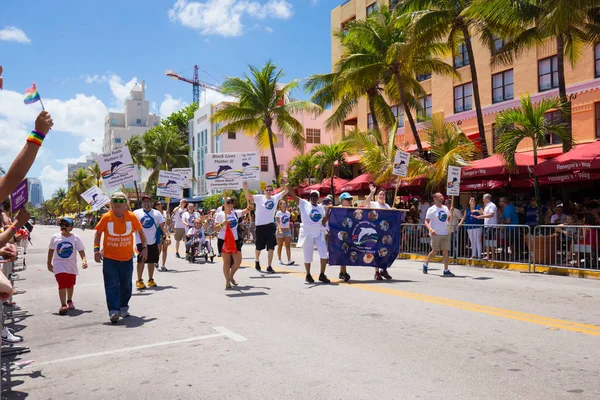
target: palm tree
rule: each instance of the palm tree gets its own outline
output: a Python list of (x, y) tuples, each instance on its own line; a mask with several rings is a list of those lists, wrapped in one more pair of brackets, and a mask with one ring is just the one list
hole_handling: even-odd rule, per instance
[(472, 4), (472, 0), (403, 0), (400, 8), (403, 12), (407, 12), (412, 16), (415, 32), (419, 32), (423, 41), (446, 41), (456, 55), (460, 42), (463, 42), (467, 50), (471, 75), (478, 128), (480, 137), (482, 157), (486, 158), (489, 154), (485, 137), (485, 128), (483, 119), (476, 63), (472, 43), (473, 33), (478, 32), (483, 37), (488, 38), (492, 36), (484, 21), (468, 17), (469, 8)]
[(96, 182), (96, 186), (100, 187), (101, 182), (102, 178), (102, 174), (101, 170), (97, 161), (95, 161), (93, 165), (88, 167), (87, 170), (88, 172)]
[(299, 187), (302, 183), (307, 182), (310, 184), (313, 179), (320, 180), (322, 179), (322, 169), (317, 168), (318, 164), (315, 158), (312, 154), (300, 154), (293, 158), (288, 165), (288, 182), (291, 187)]
[(67, 197), (67, 192), (64, 188), (60, 188), (52, 195), (52, 200), (55, 204), (56, 211), (59, 215), (63, 215), (65, 211), (64, 207), (64, 203)]
[(291, 114), (301, 111), (307, 111), (317, 113), (322, 111), (321, 107), (307, 101), (290, 101), (290, 93), (299, 86), (298, 79), (284, 85), (279, 82), (284, 77), (283, 70), (278, 68), (269, 60), (261, 69), (250, 65), (251, 78), (245, 74), (240, 78), (227, 78), (222, 86), (222, 92), (238, 99), (239, 103), (229, 103), (215, 113), (212, 117), (212, 121), (218, 123), (226, 123), (214, 134), (219, 135), (232, 131), (236, 132), (241, 131), (246, 134), (254, 137), (257, 147), (261, 149), (270, 148), (275, 174), (275, 181), (279, 180), (279, 172), (274, 146), (275, 138), (273, 128), (277, 127), (278, 131), (286, 137), (294, 149), (302, 152), (304, 144), (303, 125)]
[(411, 108), (419, 110), (420, 106), (417, 99), (427, 95), (417, 80), (417, 74), (433, 73), (457, 76), (456, 72), (452, 66), (442, 61), (439, 56), (446, 51), (447, 46), (422, 39), (417, 31), (411, 28), (410, 19), (405, 15), (400, 14), (400, 7), (396, 7), (392, 13), (387, 7), (380, 7), (380, 11), (372, 13), (367, 20), (357, 20), (350, 22), (347, 26), (347, 34), (344, 39), (345, 46), (352, 45), (367, 51), (353, 54), (340, 60), (341, 68), (362, 77), (376, 76), (386, 83), (385, 92), (393, 100), (402, 104), (418, 149), (418, 153), (422, 155), (423, 149)]
[[(515, 153), (520, 143), (524, 140), (531, 140), (533, 144), (534, 165), (537, 165), (537, 154), (538, 148), (547, 144), (549, 135), (555, 135), (565, 142), (572, 144), (572, 138), (569, 133), (568, 126), (564, 123), (551, 122), (545, 115), (548, 111), (561, 108), (561, 101), (557, 98), (544, 99), (534, 106), (529, 95), (521, 97), (521, 108), (509, 109), (499, 113), (496, 119), (496, 127), (498, 134), (498, 142), (496, 146), (497, 151), (502, 157), (508, 170), (516, 170)], [(537, 204), (541, 205), (542, 201), (539, 189), (538, 176), (534, 176), (534, 191)], [(542, 207), (538, 206), (538, 221), (542, 221)]]
[[(144, 154), (144, 150), (143, 146), (144, 146), (142, 135), (135, 135), (126, 141), (126, 145), (129, 149), (132, 159), (133, 163), (140, 167), (145, 167)], [(153, 129), (153, 128), (148, 131)]]
[(93, 185), (93, 181), (94, 177), (88, 173), (85, 169), (79, 167), (68, 179), (68, 181), (71, 186), (72, 187), (68, 190), (66, 198), (77, 205), (77, 212), (80, 213), (80, 206), (82, 201), (81, 194), (88, 190)]
[[(564, 64), (567, 59), (574, 67), (582, 54), (582, 47), (600, 42), (600, 3), (596, 0), (491, 0), (479, 1), (473, 8), (473, 13), (488, 21), (499, 29), (507, 39), (505, 44), (493, 57), (493, 63), (504, 64), (510, 64), (528, 49), (536, 46), (551, 38), (556, 41), (557, 55), (558, 86), (561, 105), (562, 120), (566, 123), (571, 139), (571, 102), (567, 96)], [(569, 151), (572, 146), (572, 139), (562, 142), (563, 152)]]
[(331, 186), (331, 193), (334, 198), (333, 204), (335, 205), (335, 192), (334, 181), (336, 166), (339, 174), (341, 172), (346, 174), (349, 170), (348, 165), (346, 162), (346, 157), (350, 148), (350, 143), (343, 141), (344, 142), (334, 143), (330, 145), (325, 144), (321, 144), (313, 148), (310, 154), (315, 158), (315, 162), (326, 175), (330, 172)]

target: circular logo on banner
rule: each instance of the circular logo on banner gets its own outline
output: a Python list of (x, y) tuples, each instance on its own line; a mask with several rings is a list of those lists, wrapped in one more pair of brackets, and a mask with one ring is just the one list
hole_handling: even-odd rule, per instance
[(274, 204), (275, 205), (273, 200), (267, 200), (264, 205), (267, 210), (271, 210), (274, 208)]
[(321, 213), (318, 210), (314, 209), (310, 211), (310, 219), (314, 222), (318, 222), (322, 217)]
[(290, 221), (290, 217), (286, 214), (284, 214), (281, 218), (281, 223), (286, 224)]
[(62, 241), (64, 242), (60, 242), (57, 246), (57, 255), (61, 258), (65, 259), (71, 257), (74, 251), (73, 246), (70, 242)]
[(439, 221), (444, 222), (446, 222), (448, 218), (448, 216), (446, 212), (442, 210), (440, 211), (438, 211), (438, 217)]
[(237, 227), (238, 223), (238, 221), (236, 217), (228, 217), (228, 221), (229, 219), (231, 229), (233, 229)]
[(149, 229), (153, 227), (154, 225), (152, 218), (146, 215), (144, 215), (141, 220), (141, 224), (144, 229)]

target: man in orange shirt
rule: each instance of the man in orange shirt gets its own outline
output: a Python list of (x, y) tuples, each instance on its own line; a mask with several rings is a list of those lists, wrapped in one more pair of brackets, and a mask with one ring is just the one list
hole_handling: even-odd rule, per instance
[[(110, 320), (113, 323), (117, 323), (119, 319), (129, 316), (129, 303), (132, 293), (132, 286), (134, 233), (138, 233), (141, 240), (141, 251), (138, 257), (141, 261), (145, 261), (147, 257), (147, 243), (143, 228), (139, 220), (133, 212), (126, 210), (128, 198), (126, 194), (121, 192), (115, 192), (111, 197), (111, 211), (103, 215), (95, 228), (94, 247), (94, 258), (97, 263), (103, 262), (103, 271), (105, 291)], [(103, 252), (100, 251), (100, 241), (104, 233)]]

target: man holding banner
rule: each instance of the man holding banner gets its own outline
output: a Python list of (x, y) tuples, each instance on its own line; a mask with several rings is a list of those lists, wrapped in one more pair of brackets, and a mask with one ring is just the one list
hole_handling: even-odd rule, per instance
[(428, 255), (427, 261), (423, 264), (422, 271), (424, 274), (428, 274), (428, 267), (430, 262), (438, 253), (441, 249), (443, 255), (444, 271), (442, 276), (449, 277), (456, 276), (448, 269), (449, 257), (449, 252), (451, 244), (451, 238), (449, 232), (449, 227), (452, 223), (452, 217), (453, 213), (443, 204), (444, 196), (440, 192), (433, 194), (434, 205), (428, 209), (425, 220), (425, 225), (430, 234), (432, 251)]

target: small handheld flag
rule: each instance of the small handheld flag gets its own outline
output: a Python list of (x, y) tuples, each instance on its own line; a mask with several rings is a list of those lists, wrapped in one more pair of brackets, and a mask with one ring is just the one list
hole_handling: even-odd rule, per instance
[(34, 82), (31, 88), (27, 89), (25, 93), (24, 103), (27, 104), (32, 104), (38, 101), (40, 101), (43, 110), (45, 109), (36, 85), (35, 82)]

